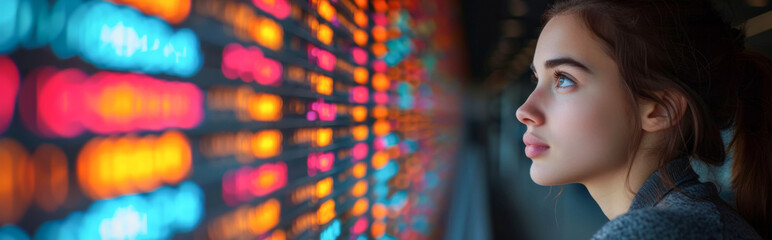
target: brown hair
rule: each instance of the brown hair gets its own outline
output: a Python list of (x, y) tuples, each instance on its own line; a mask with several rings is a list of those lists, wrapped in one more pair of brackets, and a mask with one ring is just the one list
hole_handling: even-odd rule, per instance
[[(659, 152), (659, 174), (667, 184), (675, 185), (665, 172), (666, 163), (675, 157), (684, 156), (717, 166), (724, 163), (727, 150), (733, 151), (732, 182), (737, 210), (756, 230), (763, 238), (772, 238), (772, 195), (772, 150), (764, 148), (772, 146), (772, 61), (764, 55), (744, 49), (745, 32), (729, 25), (709, 0), (569, 0), (556, 3), (544, 16), (544, 22), (559, 14), (577, 14), (598, 38), (606, 44), (606, 51), (618, 64), (620, 72), (626, 83), (633, 109), (637, 112), (637, 99), (644, 99), (656, 102), (666, 108), (670, 117), (678, 110), (674, 104), (656, 93), (682, 94), (687, 103), (687, 108), (683, 110), (683, 115), (675, 126), (668, 129)], [(733, 132), (732, 139), (725, 150), (720, 131), (732, 127)], [(630, 159), (634, 156), (641, 138), (639, 133), (630, 147)], [(640, 127), (640, 120), (636, 118), (635, 126)]]

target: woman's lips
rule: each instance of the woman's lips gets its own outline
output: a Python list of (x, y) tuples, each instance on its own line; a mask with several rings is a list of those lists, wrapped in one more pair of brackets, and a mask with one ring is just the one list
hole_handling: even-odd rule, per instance
[(523, 140), (526, 145), (525, 152), (525, 153), (528, 158), (533, 158), (549, 150), (549, 146), (540, 139), (534, 135), (530, 133), (526, 133), (525, 135), (524, 133)]
[(545, 146), (530, 145), (526, 145), (525, 149), (525, 153), (528, 158), (533, 158), (549, 150), (549, 147)]

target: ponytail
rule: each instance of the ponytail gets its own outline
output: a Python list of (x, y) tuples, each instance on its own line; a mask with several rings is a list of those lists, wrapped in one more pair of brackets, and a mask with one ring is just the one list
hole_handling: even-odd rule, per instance
[(733, 149), (732, 186), (736, 193), (735, 198), (737, 210), (755, 229), (763, 238), (768, 239), (772, 238), (772, 61), (762, 54), (743, 50), (735, 55), (736, 68), (734, 73), (739, 75), (734, 79), (740, 80), (740, 86), (737, 91), (737, 106), (734, 118), (734, 135), (728, 146)]

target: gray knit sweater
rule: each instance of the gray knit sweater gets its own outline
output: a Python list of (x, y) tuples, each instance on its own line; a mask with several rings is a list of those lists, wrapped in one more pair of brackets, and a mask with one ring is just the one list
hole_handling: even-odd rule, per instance
[(668, 163), (667, 171), (682, 192), (666, 186), (656, 171), (644, 183), (634, 198), (628, 212), (605, 224), (591, 239), (650, 239), (654, 240), (677, 239), (762, 239), (752, 227), (731, 207), (719, 197), (715, 185), (711, 183), (703, 183), (698, 181), (698, 176), (693, 170), (687, 158), (683, 157), (675, 159)]

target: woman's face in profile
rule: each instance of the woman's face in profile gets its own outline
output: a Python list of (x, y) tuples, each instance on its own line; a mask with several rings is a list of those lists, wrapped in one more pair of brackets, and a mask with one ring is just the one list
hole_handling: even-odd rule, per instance
[(518, 108), (516, 115), (519, 121), (527, 125), (527, 132), (524, 137), (526, 144), (526, 155), (534, 161), (529, 172), (533, 181), (541, 185), (554, 185), (592, 181), (602, 181), (618, 171), (627, 171), (627, 149), (634, 132), (630, 102), (625, 92), (624, 84), (616, 63), (603, 49), (603, 42), (593, 34), (579, 17), (569, 14), (555, 16), (546, 25), (540, 35), (533, 60), (533, 70), (538, 82), (534, 90), (523, 105)]

